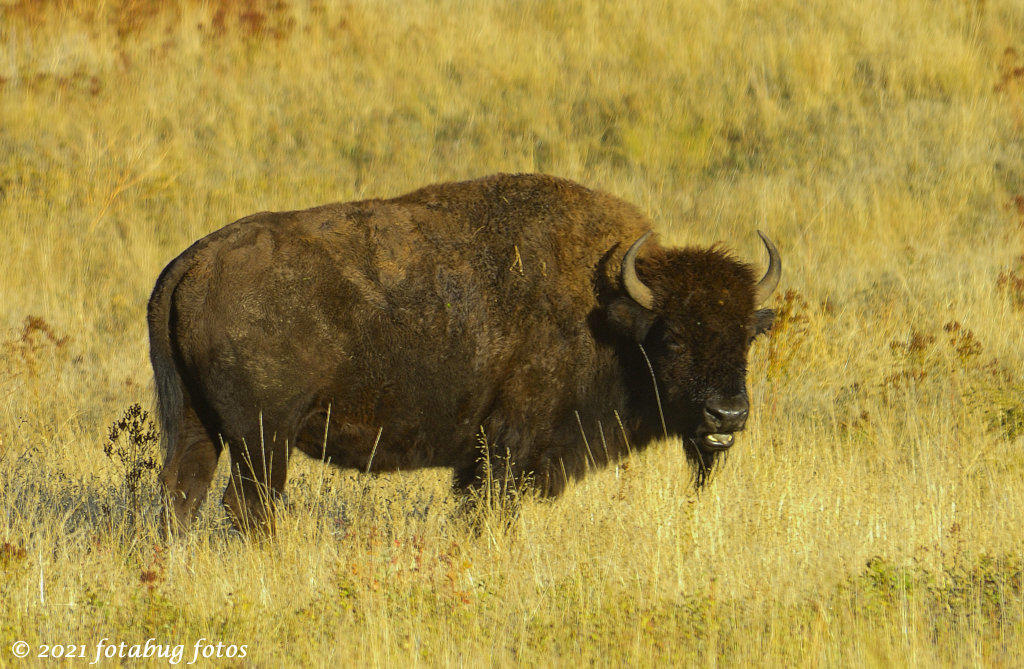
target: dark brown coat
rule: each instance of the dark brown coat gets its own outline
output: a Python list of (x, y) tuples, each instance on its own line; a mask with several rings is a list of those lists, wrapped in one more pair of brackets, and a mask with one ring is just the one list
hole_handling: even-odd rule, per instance
[[(233, 479), (224, 500), (237, 523), (265, 522), (260, 483), (281, 492), (292, 447), (347, 468), (382, 471), (440, 466), (454, 468), (457, 489), (479, 483), (481, 428), (494, 452), (510, 456), (516, 477), (530, 473), (539, 491), (554, 496), (589, 467), (620, 457), (628, 447), (641, 448), (665, 432), (682, 437), (702, 477), (717, 453), (706, 440), (708, 398), (745, 398), (745, 360), (751, 337), (770, 326), (771, 312), (755, 312), (758, 286), (751, 268), (714, 249), (668, 249), (648, 242), (634, 267), (655, 300), (645, 309), (624, 290), (621, 276), (624, 251), (651, 227), (647, 217), (621, 199), (544, 175), (496, 175), (472, 181), (433, 185), (397, 198), (328, 205), (302, 211), (254, 214), (198, 240), (162, 271), (149, 302), (150, 343), (167, 454), (163, 476), (175, 523), (188, 524), (206, 493), (223, 443), (231, 450)], [(651, 361), (663, 409), (664, 426), (644, 352)]]

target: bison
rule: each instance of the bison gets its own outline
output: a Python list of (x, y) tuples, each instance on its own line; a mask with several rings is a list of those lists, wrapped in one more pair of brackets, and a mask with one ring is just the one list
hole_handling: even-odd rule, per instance
[[(452, 467), (455, 489), (464, 493), (482, 485), (484, 469), (501, 467), (515, 480), (529, 480), (542, 496), (557, 496), (570, 480), (665, 436), (679, 436), (701, 482), (747, 420), (746, 363), (751, 340), (772, 327), (774, 311), (759, 308), (780, 282), (781, 262), (774, 244), (759, 232), (770, 258), (764, 278), (720, 248), (669, 248), (651, 238), (651, 223), (636, 207), (610, 195), (552, 176), (500, 174), (470, 181), (432, 185), (395, 198), (331, 204), (300, 211), (253, 214), (207, 235), (170, 262), (160, 274), (148, 304), (148, 325), (165, 457), (161, 478), (166, 494), (165, 518), (173, 528), (188, 527), (203, 502), (224, 444), (231, 455), (231, 478), (222, 500), (236, 526), (273, 530), (273, 499), (285, 486), (289, 458), (294, 448), (342, 467), (388, 471), (426, 467)], [(493, 447), (481, 456), (482, 434)]]

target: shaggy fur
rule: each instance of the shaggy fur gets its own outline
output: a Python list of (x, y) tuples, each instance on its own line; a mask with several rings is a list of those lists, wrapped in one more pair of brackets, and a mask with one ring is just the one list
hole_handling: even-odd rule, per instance
[[(393, 199), (333, 204), (302, 211), (254, 214), (200, 239), (166, 267), (155, 285), (148, 311), (151, 351), (167, 453), (162, 478), (168, 494), (170, 523), (183, 527), (191, 521), (207, 491), (223, 444), (231, 451), (232, 479), (223, 501), (239, 526), (271, 524), (266, 498), (283, 490), (291, 448), (344, 467), (383, 471), (443, 466), (452, 468), (457, 490), (480, 485), (482, 428), (494, 452), (507, 456), (516, 477), (530, 475), (540, 493), (557, 496), (569, 480), (668, 434), (682, 437), (702, 479), (715, 458), (696, 442), (707, 398), (745, 396), (746, 353), (753, 335), (770, 327), (771, 312), (756, 312), (753, 269), (716, 249), (668, 249), (648, 241), (636, 264), (638, 274), (656, 297), (653, 312), (642, 308), (624, 293), (620, 280), (621, 259), (628, 246), (651, 227), (647, 218), (624, 201), (561, 179), (540, 175), (496, 175), (472, 181), (434, 185)], [(665, 417), (662, 421), (644, 351), (652, 366)]]

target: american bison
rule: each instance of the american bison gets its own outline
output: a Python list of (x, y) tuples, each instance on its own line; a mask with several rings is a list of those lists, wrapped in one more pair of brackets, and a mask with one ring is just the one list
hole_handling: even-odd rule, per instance
[[(550, 175), (496, 175), (471, 181), (432, 185), (393, 199), (331, 204), (300, 211), (252, 214), (202, 238), (167, 265), (158, 278), (148, 305), (149, 336), (166, 455), (162, 475), (170, 525), (187, 527), (207, 493), (223, 444), (230, 452), (232, 474), (223, 501), (236, 526), (272, 529), (272, 498), (283, 490), (292, 449), (347, 467), (383, 471), (429, 467), (452, 467), (456, 491), (479, 487), (485, 466), (505, 467), (505, 474), (531, 483), (542, 495), (557, 496), (569, 480), (666, 435), (680, 438), (701, 482), (747, 421), (746, 360), (751, 340), (771, 327), (775, 312), (759, 308), (779, 283), (781, 264), (776, 247), (762, 234), (770, 262), (763, 277), (719, 248), (668, 248), (651, 238), (650, 222), (637, 208), (617, 198)], [(493, 445), (490, 462), (481, 457), (481, 433)]]

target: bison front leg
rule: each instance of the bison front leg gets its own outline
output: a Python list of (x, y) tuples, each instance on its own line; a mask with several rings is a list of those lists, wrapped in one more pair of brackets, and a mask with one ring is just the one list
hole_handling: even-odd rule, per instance
[(497, 458), (493, 453), (480, 455), (475, 462), (467, 462), (453, 471), (453, 490), (458, 500), (457, 516), (467, 521), (474, 532), (480, 533), (487, 529), (504, 531), (513, 527), (520, 515), (524, 498), (539, 493), (545, 496), (549, 490), (535, 486), (535, 477), (532, 470), (515, 462), (507, 451)]
[(537, 447), (527, 440), (527, 444), (521, 447), (517, 442), (512, 442), (515, 448), (494, 447), (485, 442), (472, 461), (468, 460), (453, 470), (453, 490), (460, 499), (471, 501), (521, 498), (524, 494), (531, 493), (547, 498), (557, 497), (565, 490), (568, 481), (579, 477), (582, 471), (587, 468), (586, 456), (570, 445), (562, 446)]
[(523, 466), (529, 473), (532, 487), (539, 496), (546, 498), (556, 498), (564, 492), (570, 481), (579, 479), (595, 464), (589, 452), (572, 443), (561, 447), (552, 447), (542, 451)]
[(181, 431), (169, 449), (161, 475), (161, 481), (164, 493), (164, 506), (162, 516), (162, 529), (171, 534), (177, 534), (185, 530), (193, 523), (208, 492), (221, 453), (221, 444), (213, 442), (193, 411), (189, 409), (185, 414)]
[(453, 489), (458, 501), (455, 518), (467, 524), (470, 531), (477, 535), (493, 531), (506, 531), (514, 526), (521, 510), (522, 496), (526, 489), (524, 474), (506, 466), (504, 462), (491, 462), (481, 461), (455, 468), (453, 479)]
[(223, 497), (223, 503), (234, 526), (242, 533), (258, 536), (272, 536), (276, 530), (274, 514), (275, 501), (282, 495), (286, 483), (288, 450), (287, 443), (282, 441), (263, 442), (257, 434), (251, 447), (247, 439), (236, 439), (228, 442), (231, 459), (231, 475)]

